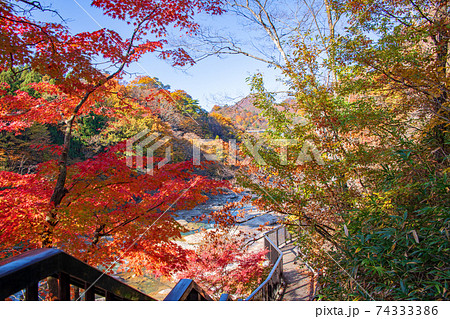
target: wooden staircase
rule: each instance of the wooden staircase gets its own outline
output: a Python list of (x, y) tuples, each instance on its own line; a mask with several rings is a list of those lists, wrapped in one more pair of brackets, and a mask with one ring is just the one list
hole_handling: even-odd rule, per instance
[(156, 300), (149, 296), (106, 274), (97, 269), (58, 249), (43, 248), (30, 251), (17, 256), (0, 261), (0, 300), (3, 300), (25, 288), (25, 300), (38, 300), (38, 292), (39, 282), (50, 277), (57, 278), (58, 292), (57, 299), (65, 301), (69, 300), (78, 299), (71, 295), (71, 285), (83, 289), (84, 300), (89, 301), (95, 300), (97, 296), (103, 297), (107, 300), (140, 300), (151, 301)]
[[(26, 252), (17, 256), (0, 261), (0, 300), (5, 300), (24, 289), (25, 300), (35, 301), (39, 300), (39, 283), (53, 277), (57, 285), (57, 300), (83, 300), (87, 301), (102, 300), (129, 300), (152, 301), (156, 300), (121, 281), (105, 273), (58, 249), (44, 248)], [(263, 235), (265, 246), (268, 252), (267, 257), (273, 268), (266, 279), (246, 300), (279, 300), (279, 293), (283, 285), (283, 254), (279, 246), (292, 239), (284, 227), (279, 227)], [(163, 301), (209, 301), (214, 300), (196, 283), (190, 279), (181, 279)], [(227, 301), (232, 300), (228, 294), (223, 294), (218, 301)], [(81, 290), (81, 294), (74, 292)]]

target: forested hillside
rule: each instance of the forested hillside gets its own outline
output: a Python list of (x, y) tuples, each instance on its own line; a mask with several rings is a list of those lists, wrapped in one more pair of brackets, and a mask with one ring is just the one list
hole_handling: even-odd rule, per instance
[[(450, 279), (450, 204), (449, 163), (450, 147), (449, 118), (449, 3), (445, 1), (323, 1), (324, 6), (295, 7), (304, 14), (301, 26), (281, 22), (298, 16), (265, 2), (257, 0), (239, 4), (239, 13), (251, 17), (251, 25), (260, 31), (259, 35), (275, 46), (279, 54), (268, 57), (262, 53), (254, 56), (281, 70), (295, 100), (290, 112), (280, 110), (275, 102), (278, 95), (266, 89), (263, 74), (256, 74), (250, 81), (255, 104), (267, 118), (268, 126), (258, 157), (253, 156), (253, 164), (240, 172), (240, 182), (260, 196), (255, 202), (261, 207), (285, 214), (287, 223), (299, 236), (299, 246), (305, 257), (319, 272), (320, 298), (324, 300), (448, 300)], [(235, 47), (226, 49), (234, 52), (250, 55), (251, 46)]]
[[(233, 105), (214, 106), (210, 114), (215, 117), (219, 115), (231, 120), (240, 130), (264, 130), (268, 128), (268, 118), (262, 109), (258, 108), (255, 102), (256, 98), (252, 95), (249, 95)], [(275, 104), (275, 106), (278, 110), (288, 112), (292, 111), (292, 105), (295, 104), (294, 99), (286, 99), (285, 101)]]
[[(121, 98), (109, 99), (99, 102), (99, 106), (108, 110), (113, 109), (122, 109), (119, 114), (113, 115), (105, 111), (91, 112), (81, 117), (77, 120), (69, 153), (70, 164), (91, 158), (111, 146), (130, 138), (144, 130), (170, 137), (171, 159), (174, 163), (191, 160), (193, 156), (193, 140), (216, 140), (211, 142), (210, 152), (215, 152), (214, 143), (221, 144), (237, 138), (238, 132), (232, 123), (221, 117), (209, 114), (199, 106), (197, 101), (191, 98), (186, 92), (178, 90), (171, 92), (169, 85), (164, 85), (155, 78), (145, 77), (139, 77), (125, 85), (117, 85), (116, 89), (121, 90)], [(25, 128), (21, 133), (4, 131), (0, 132), (0, 165), (3, 170), (21, 173), (29, 173), (34, 172), (39, 164), (55, 157), (49, 148), (53, 145), (62, 145), (64, 141), (64, 125), (60, 123), (50, 124), (44, 124), (34, 123), (30, 128)], [(30, 83), (39, 83), (47, 80), (36, 72), (23, 67), (18, 69), (5, 71), (0, 74), (0, 81), (10, 86), (7, 93), (14, 94), (17, 90), (29, 93), (32, 96), (38, 97), (42, 95), (31, 88)], [(126, 103), (133, 103), (144, 106), (137, 112), (131, 112), (124, 109), (133, 106)], [(162, 150), (157, 150), (155, 156), (163, 156)]]

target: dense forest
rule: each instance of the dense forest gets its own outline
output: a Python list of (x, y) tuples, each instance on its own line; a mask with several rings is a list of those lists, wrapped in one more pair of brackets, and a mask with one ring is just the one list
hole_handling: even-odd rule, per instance
[[(172, 218), (178, 210), (193, 208), (217, 193), (245, 190), (253, 195), (243, 197), (257, 207), (283, 216), (282, 222), (295, 236), (303, 259), (318, 271), (318, 300), (449, 300), (450, 281), (450, 131), (449, 72), (450, 14), (448, 1), (406, 0), (282, 1), (296, 9), (290, 10), (274, 1), (238, 1), (96, 0), (91, 3), (107, 17), (133, 26), (128, 38), (108, 28), (74, 34), (63, 21), (44, 20), (46, 13), (54, 18), (57, 11), (36, 1), (0, 0), (0, 260), (39, 247), (57, 247), (90, 264), (107, 268), (114, 262), (139, 275), (145, 272), (167, 276), (186, 276), (198, 280), (209, 293), (217, 295), (224, 291), (241, 296), (257, 286), (267, 272), (263, 251), (248, 251), (248, 237), (232, 235), (238, 217), (230, 213), (238, 204), (228, 205), (206, 217), (217, 226), (194, 251), (175, 243), (185, 229)], [(173, 90), (154, 76), (135, 76), (124, 79), (127, 68), (145, 54), (156, 55), (178, 67), (194, 65), (197, 57), (239, 55), (262, 62), (280, 72), (286, 91), (276, 93), (266, 88), (263, 71), (247, 78), (252, 93), (235, 105), (216, 106), (208, 113), (196, 99), (183, 90)], [(214, 16), (231, 14), (244, 19), (258, 41), (203, 31), (195, 13)], [(174, 49), (169, 44), (170, 29), (174, 26), (187, 34), (188, 42)], [(199, 164), (195, 158), (196, 141), (202, 141)], [(229, 150), (237, 144), (239, 161), (234, 161)], [(259, 129), (259, 135), (244, 132)], [(157, 139), (158, 147), (148, 146)]]

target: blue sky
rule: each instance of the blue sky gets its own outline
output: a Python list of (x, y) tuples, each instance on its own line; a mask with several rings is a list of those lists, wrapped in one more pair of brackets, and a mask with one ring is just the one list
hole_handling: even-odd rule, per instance
[[(138, 62), (130, 66), (127, 71), (138, 74), (156, 77), (165, 84), (170, 85), (172, 90), (181, 89), (190, 94), (194, 99), (198, 99), (202, 107), (209, 111), (215, 105), (233, 104), (249, 94), (250, 89), (246, 82), (246, 78), (258, 72), (264, 73), (266, 80), (266, 85), (269, 90), (277, 91), (284, 90), (283, 85), (277, 80), (279, 73), (265, 64), (247, 57), (239, 56), (210, 57), (203, 60), (188, 69), (182, 70), (173, 68), (169, 62), (157, 58), (149, 53)], [(124, 37), (130, 34), (130, 30), (125, 23), (114, 21), (107, 17), (102, 15), (102, 11), (90, 6), (90, 0), (65, 0), (51, 1), (43, 1), (55, 9), (66, 19), (68, 25), (74, 33), (99, 29), (99, 26), (116, 30)], [(249, 36), (243, 33), (243, 29), (234, 16), (226, 15), (212, 17), (201, 15), (197, 21), (202, 25), (213, 25), (231, 30), (238, 36)]]

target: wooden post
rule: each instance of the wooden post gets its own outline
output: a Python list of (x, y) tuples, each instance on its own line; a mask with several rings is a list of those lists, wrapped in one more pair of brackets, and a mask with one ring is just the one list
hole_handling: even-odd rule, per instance
[(73, 300), (78, 301), (80, 296), (80, 288), (76, 286), (74, 286), (74, 296)]
[(85, 288), (84, 300), (87, 301), (95, 301), (95, 298), (94, 287), (90, 287), (92, 288), (88, 289), (90, 286), (90, 284), (89, 283), (85, 283), (84, 290)]
[(34, 283), (28, 286), (27, 287), (25, 293), (25, 300), (28, 301), (38, 301), (38, 284), (40, 283)]
[(107, 301), (111, 301), (116, 300), (115, 295), (109, 292), (110, 291), (105, 291), (105, 300)]
[(276, 246), (279, 247), (280, 246), (279, 241), (279, 237), (278, 228), (276, 231)]
[(70, 277), (68, 274), (60, 272), (58, 280), (58, 300), (63, 301), (69, 301), (70, 299)]

